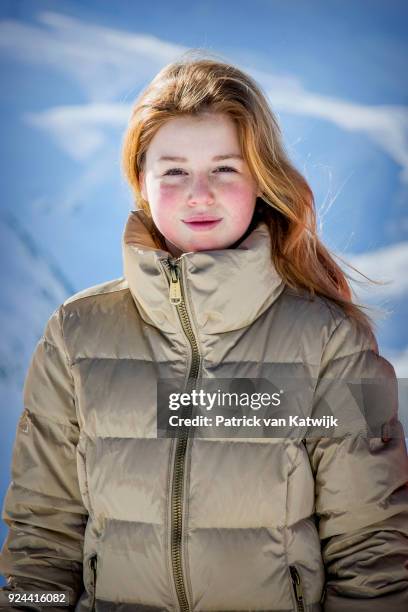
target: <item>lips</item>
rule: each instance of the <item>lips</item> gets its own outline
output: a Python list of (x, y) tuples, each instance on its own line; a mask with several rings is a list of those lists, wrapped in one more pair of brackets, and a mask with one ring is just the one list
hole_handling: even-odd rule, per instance
[(219, 218), (207, 216), (198, 217), (191, 217), (182, 221), (191, 229), (195, 231), (204, 231), (209, 230), (217, 226), (222, 220), (222, 218)]
[(195, 215), (197, 216), (192, 216), (183, 220), (185, 222), (191, 223), (198, 222), (204, 222), (217, 221), (222, 219), (220, 218), (215, 216), (209, 215)]
[[(197, 232), (207, 231), (212, 229), (221, 223), (222, 219), (213, 217), (190, 217), (189, 221), (185, 219), (183, 221), (187, 226), (190, 229)], [(190, 219), (196, 219), (193, 221)]]

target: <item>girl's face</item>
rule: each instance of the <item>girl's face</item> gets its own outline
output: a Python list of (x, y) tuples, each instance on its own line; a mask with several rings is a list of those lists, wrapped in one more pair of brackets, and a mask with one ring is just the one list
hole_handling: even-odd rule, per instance
[(154, 223), (165, 238), (170, 253), (178, 257), (182, 252), (221, 249), (229, 247), (242, 237), (251, 222), (257, 197), (261, 195), (257, 185), (241, 155), (237, 131), (232, 119), (227, 115), (207, 112), (197, 117), (184, 116), (169, 120), (156, 132), (146, 152), (144, 169), (140, 174), (140, 184), (142, 196), (149, 204)]

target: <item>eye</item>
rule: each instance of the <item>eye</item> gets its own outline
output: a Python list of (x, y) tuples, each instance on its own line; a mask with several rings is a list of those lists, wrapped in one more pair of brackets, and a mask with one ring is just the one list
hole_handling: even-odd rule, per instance
[(172, 168), (165, 172), (164, 175), (175, 175), (172, 173), (177, 172), (183, 172), (183, 170), (179, 168)]
[(221, 170), (226, 170), (235, 172), (235, 169), (231, 167), (226, 166), (222, 166), (216, 169)]

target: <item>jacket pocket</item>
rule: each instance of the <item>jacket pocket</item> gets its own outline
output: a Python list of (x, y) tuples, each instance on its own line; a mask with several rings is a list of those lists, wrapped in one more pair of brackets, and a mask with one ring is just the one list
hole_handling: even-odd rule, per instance
[(297, 608), (297, 612), (305, 612), (306, 608), (304, 597), (302, 581), (300, 574), (295, 565), (290, 565), (289, 567), (292, 587), (295, 597)]
[(76, 452), (77, 467), (79, 486), (83, 502), (90, 516), (94, 516), (89, 489), (88, 481), (87, 452), (88, 440), (87, 435), (81, 432), (79, 437), (79, 441), (77, 445)]
[(97, 554), (93, 554), (89, 559), (88, 563), (89, 563), (90, 572), (91, 580), (91, 605), (90, 612), (95, 612), (96, 608), (96, 590), (97, 568)]

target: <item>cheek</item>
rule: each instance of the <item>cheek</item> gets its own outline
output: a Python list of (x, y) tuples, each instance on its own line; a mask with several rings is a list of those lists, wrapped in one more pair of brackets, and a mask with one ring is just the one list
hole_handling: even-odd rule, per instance
[(166, 236), (171, 235), (174, 224), (174, 218), (180, 205), (180, 196), (178, 195), (178, 191), (171, 186), (160, 186), (150, 200), (150, 205), (155, 222), (161, 232)]
[(178, 204), (180, 204), (180, 198), (177, 190), (170, 186), (160, 186), (154, 193), (151, 199), (151, 205), (155, 210), (158, 216), (167, 215), (173, 212)]
[(250, 185), (235, 184), (237, 185), (227, 185), (223, 190), (224, 204), (228, 209), (231, 217), (238, 222), (246, 222), (252, 215), (254, 210), (256, 198), (256, 190)]

